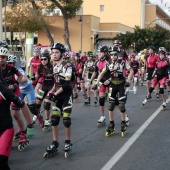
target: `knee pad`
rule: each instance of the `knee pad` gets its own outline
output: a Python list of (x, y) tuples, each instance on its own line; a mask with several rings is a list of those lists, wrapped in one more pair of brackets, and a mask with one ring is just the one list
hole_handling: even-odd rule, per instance
[(159, 91), (160, 94), (164, 94), (164, 88), (160, 88)]
[(134, 82), (138, 82), (138, 77), (134, 77)]
[(31, 104), (29, 105), (28, 103), (28, 107), (30, 111), (33, 115), (38, 115), (38, 111), (36, 107), (36, 104)]
[(101, 97), (100, 96), (99, 101), (100, 106), (104, 106), (105, 102), (105, 97)]
[(51, 125), (53, 126), (57, 126), (58, 125), (60, 121), (60, 117), (56, 115), (52, 115), (51, 118)]
[(71, 125), (71, 118), (69, 117), (63, 117), (63, 123), (66, 128), (69, 128)]
[(115, 106), (115, 99), (109, 97), (109, 105), (108, 109), (109, 111), (113, 111)]
[(122, 101), (119, 105), (120, 112), (124, 113), (125, 111), (126, 113), (125, 103), (123, 102)]
[(37, 110), (40, 109), (41, 105), (42, 104), (36, 104), (36, 108)]
[(44, 109), (48, 111), (49, 110), (50, 110), (51, 103), (47, 102), (44, 102)]
[(150, 87), (149, 92), (152, 93), (154, 89), (153, 87)]

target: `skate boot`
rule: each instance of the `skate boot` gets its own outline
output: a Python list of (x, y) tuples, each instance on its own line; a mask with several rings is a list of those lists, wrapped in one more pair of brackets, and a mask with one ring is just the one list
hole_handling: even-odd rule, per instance
[(29, 144), (29, 141), (26, 136), (26, 133), (22, 131), (20, 135), (20, 139), (18, 141), (18, 150), (21, 151), (25, 149)]
[(142, 79), (140, 85), (143, 86), (143, 82)]
[(39, 115), (37, 119), (38, 119), (39, 124), (41, 128), (44, 128), (44, 123), (43, 116)]
[(137, 87), (135, 86), (133, 86), (134, 93), (135, 95), (137, 91)]
[(108, 93), (105, 93), (105, 101), (107, 101), (108, 95)]
[(141, 107), (143, 107), (148, 101), (151, 97), (152, 96), (148, 97), (146, 96), (145, 100), (142, 102)]
[(98, 97), (95, 97), (94, 102), (94, 106), (97, 106), (98, 99), (96, 98)]
[(165, 100), (162, 105), (162, 110), (165, 110), (166, 108), (166, 106), (167, 104)]
[(130, 123), (129, 122), (129, 118), (127, 114), (125, 118), (126, 126), (128, 127)]
[(45, 158), (50, 157), (54, 155), (58, 152), (59, 143), (57, 141), (53, 141), (51, 145), (50, 146), (46, 148), (46, 151), (43, 156)]
[(126, 123), (127, 122), (123, 121), (121, 123), (121, 136), (124, 137), (126, 130)]
[(21, 130), (19, 128), (18, 130), (14, 135), (13, 141), (16, 142), (20, 139)]
[(37, 116), (35, 114), (33, 117), (33, 123), (34, 125), (37, 119)]
[(79, 102), (78, 95), (76, 92), (73, 98), (73, 102)]
[(50, 129), (51, 125), (51, 123), (49, 119), (47, 120), (45, 120), (44, 127), (43, 126), (43, 131), (46, 132)]
[(86, 99), (84, 103), (84, 106), (90, 106), (90, 97), (89, 97), (87, 98)]
[(68, 139), (66, 142), (65, 140), (65, 145), (64, 149), (65, 155), (64, 153), (65, 157), (65, 158), (69, 158), (72, 152), (72, 145), (70, 141)]
[(110, 123), (106, 131), (106, 132), (105, 136), (107, 137), (114, 134), (115, 132), (115, 124), (114, 123)]
[(33, 124), (31, 124), (27, 126), (26, 133), (27, 138), (32, 138), (35, 134), (35, 130)]
[(98, 121), (97, 126), (98, 128), (103, 127), (106, 125), (105, 120), (105, 116), (101, 116), (99, 120)]
[(77, 89), (80, 93), (81, 89), (80, 82), (77, 86)]
[(157, 100), (159, 101), (159, 93), (156, 93)]
[(85, 92), (83, 95), (84, 99), (87, 99), (87, 94)]

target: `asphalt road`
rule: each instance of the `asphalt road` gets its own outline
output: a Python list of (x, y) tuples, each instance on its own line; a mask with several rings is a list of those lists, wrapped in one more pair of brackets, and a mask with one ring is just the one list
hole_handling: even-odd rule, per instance
[[(54, 170), (58, 169), (65, 170), (99, 170), (103, 168), (103, 170), (113, 169), (116, 170), (169, 170), (170, 164), (170, 135), (169, 131), (170, 123), (170, 105), (168, 102), (166, 111), (162, 111), (156, 110), (161, 106), (162, 102), (157, 100), (154, 94), (152, 94), (152, 99), (148, 102), (144, 108), (139, 108), (146, 95), (146, 86), (140, 86), (136, 95), (135, 96), (131, 90), (130, 92), (126, 106), (128, 115), (130, 120), (130, 124), (124, 137), (121, 137), (120, 126), (120, 116), (119, 111), (115, 108), (115, 116), (116, 132), (113, 136), (105, 137), (106, 128), (109, 123), (107, 110), (108, 102), (106, 102), (105, 113), (106, 111), (106, 126), (101, 128), (97, 128), (97, 121), (99, 118), (99, 107), (94, 107), (93, 104), (88, 107), (83, 107), (83, 101), (82, 93), (79, 94), (80, 102), (74, 104), (72, 115), (72, 135), (71, 139), (73, 144), (73, 152), (70, 158), (66, 159), (64, 157), (64, 150), (63, 152), (65, 138), (64, 127), (61, 119), (60, 124), (59, 142), (60, 144), (58, 154), (50, 158), (43, 158), (46, 147), (50, 145), (52, 141), (52, 135), (51, 130), (47, 132), (43, 132), (37, 122), (35, 125), (35, 129), (36, 133), (34, 138), (30, 139), (30, 146), (20, 153), (17, 148), (18, 144), (14, 141), (11, 154), (9, 161), (9, 165), (12, 170)], [(151, 122), (147, 120), (156, 112), (158, 112)], [(133, 140), (135, 136), (139, 136), (134, 141)], [(142, 131), (141, 126), (145, 124)], [(17, 129), (15, 122), (14, 122), (16, 131)]]

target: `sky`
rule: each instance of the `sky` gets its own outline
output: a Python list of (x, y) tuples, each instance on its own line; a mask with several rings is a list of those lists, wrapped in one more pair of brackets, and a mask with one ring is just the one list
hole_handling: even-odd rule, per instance
[(148, 0), (152, 3), (157, 4), (170, 16), (170, 0)]

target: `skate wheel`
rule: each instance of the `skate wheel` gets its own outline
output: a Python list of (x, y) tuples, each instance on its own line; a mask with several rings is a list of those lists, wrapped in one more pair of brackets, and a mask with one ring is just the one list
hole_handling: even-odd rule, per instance
[(106, 132), (105, 135), (107, 138), (109, 136), (109, 132)]
[(141, 108), (144, 106), (142, 103)]
[(124, 137), (125, 136), (125, 132), (121, 132), (121, 136)]
[(44, 159), (45, 158), (49, 157), (49, 155), (46, 151), (43, 155)]
[(18, 146), (18, 150), (21, 151), (25, 149), (25, 146), (23, 144), (19, 144)]
[(64, 156), (66, 157), (64, 158), (69, 158), (71, 154), (71, 152), (65, 152)]

